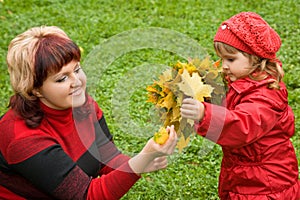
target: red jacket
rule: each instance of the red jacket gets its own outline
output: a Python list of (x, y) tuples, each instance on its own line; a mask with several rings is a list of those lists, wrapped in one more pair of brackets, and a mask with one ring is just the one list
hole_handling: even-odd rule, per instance
[(295, 130), (293, 113), (287, 102), (287, 91), (284, 84), (280, 82), (280, 90), (270, 89), (267, 88), (268, 80), (258, 82), (245, 77), (230, 84), (226, 98), (225, 107), (204, 103), (205, 107), (205, 115), (202, 121), (195, 124), (197, 133), (213, 141), (222, 146), (223, 156), (219, 181), (219, 195), (222, 200), (249, 200), (277, 199), (284, 200), (299, 200), (300, 186), (298, 182), (298, 164), (294, 149), (290, 139), (293, 135)]

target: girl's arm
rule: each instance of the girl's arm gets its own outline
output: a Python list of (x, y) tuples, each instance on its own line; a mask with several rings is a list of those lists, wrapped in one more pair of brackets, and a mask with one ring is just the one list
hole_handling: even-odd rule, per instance
[(280, 118), (280, 112), (277, 112), (267, 105), (256, 101), (256, 103), (248, 102), (241, 103), (236, 106), (234, 110), (229, 110), (224, 107), (215, 105), (208, 103), (204, 103), (205, 109), (205, 114), (203, 120), (200, 122), (194, 124), (198, 134), (204, 136), (209, 139), (223, 146), (236, 147), (240, 147), (251, 143), (259, 139), (269, 133), (269, 131), (273, 128)]
[[(245, 101), (243, 101), (236, 106), (234, 110), (229, 110), (225, 107), (207, 103), (202, 103), (196, 100), (190, 99), (185, 99), (182, 104), (181, 113), (182, 117), (183, 117), (195, 120), (195, 128), (198, 134), (203, 136), (210, 140), (219, 144), (222, 146), (239, 147), (249, 144), (269, 133), (269, 132), (281, 118), (284, 108), (277, 108), (270, 98), (263, 97), (262, 95), (254, 95)], [(292, 132), (293, 127), (286, 127), (287, 132)], [(294, 119), (288, 118), (289, 122)]]

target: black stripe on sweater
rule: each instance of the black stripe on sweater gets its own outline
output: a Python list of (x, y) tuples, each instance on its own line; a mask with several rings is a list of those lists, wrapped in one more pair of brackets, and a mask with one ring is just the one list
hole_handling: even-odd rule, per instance
[(52, 193), (52, 192), (63, 180), (70, 172), (76, 165), (71, 159), (63, 150), (60, 145), (54, 145), (45, 149), (24, 161), (20, 163), (11, 165), (12, 168), (23, 176), (37, 187), (48, 193)]

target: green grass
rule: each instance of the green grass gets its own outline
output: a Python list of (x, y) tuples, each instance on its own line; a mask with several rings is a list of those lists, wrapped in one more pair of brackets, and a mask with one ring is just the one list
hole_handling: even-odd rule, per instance
[[(0, 112), (4, 113), (12, 91), (9, 84), (9, 79), (5, 62), (7, 47), (10, 41), (18, 34), (33, 26), (48, 25), (60, 26), (83, 50), (82, 61), (83, 65), (89, 54), (96, 46), (117, 34), (138, 28), (159, 27), (179, 32), (196, 41), (212, 58), (216, 59), (212, 46), (212, 42), (216, 29), (222, 21), (241, 11), (254, 11), (262, 15), (267, 22), (278, 31), (282, 39), (282, 48), (278, 54), (283, 63), (285, 71), (285, 79), (289, 92), (289, 102), (295, 113), (296, 119), (296, 134), (292, 139), (300, 162), (300, 126), (299, 122), (300, 114), (300, 88), (299, 68), (300, 52), (299, 47), (300, 21), (299, 0), (275, 1), (260, 0), (252, 1), (226, 1), (208, 0), (204, 1), (188, 0), (174, 1), (160, 0), (133, 0), (129, 1), (121, 0), (103, 0), (99, 1), (87, 0), (57, 0), (0, 0), (0, 95), (1, 99), (0, 106)], [(169, 167), (165, 170), (149, 174), (144, 174), (142, 179), (122, 198), (125, 199), (217, 199), (217, 189), (219, 170), (222, 153), (219, 146), (213, 145), (197, 136), (183, 154), (171, 156)], [(125, 130), (120, 128), (112, 107), (113, 103), (112, 99), (117, 96), (115, 87), (119, 84), (119, 80), (128, 75), (137, 66), (141, 66), (146, 63), (150, 65), (164, 64), (169, 65), (180, 58), (176, 53), (157, 49), (144, 49), (126, 53), (115, 59), (102, 73), (94, 95), (104, 111), (111, 130), (115, 137), (116, 144), (125, 152), (137, 153), (141, 149), (152, 132), (142, 137), (135, 135), (138, 129)], [(145, 91), (141, 88), (128, 95), (129, 99), (130, 116), (137, 127), (149, 125), (148, 111), (151, 106), (145, 104)], [(138, 76), (149, 75), (147, 70), (139, 72)]]

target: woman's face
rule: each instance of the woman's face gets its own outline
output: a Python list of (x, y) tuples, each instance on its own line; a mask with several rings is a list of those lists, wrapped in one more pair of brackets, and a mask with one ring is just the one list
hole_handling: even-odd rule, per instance
[(238, 79), (246, 77), (254, 70), (251, 63), (249, 58), (243, 55), (242, 53), (238, 52), (233, 54), (231, 53), (227, 53), (222, 55), (221, 57), (222, 61), (222, 65), (223, 71), (224, 72), (226, 76), (228, 76), (231, 81), (234, 81)]
[(48, 76), (41, 87), (37, 91), (36, 95), (41, 101), (43, 103), (49, 107), (54, 109), (61, 110), (67, 109), (73, 107), (77, 107), (83, 105), (86, 99), (85, 93), (86, 87), (86, 76), (80, 66), (80, 63), (76, 61), (73, 61), (62, 67), (61, 71), (55, 74)]

